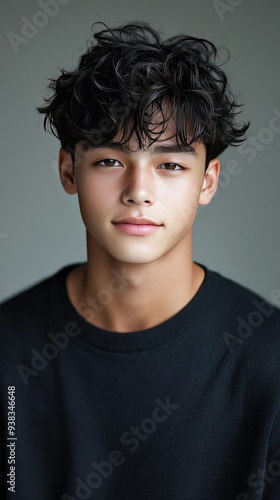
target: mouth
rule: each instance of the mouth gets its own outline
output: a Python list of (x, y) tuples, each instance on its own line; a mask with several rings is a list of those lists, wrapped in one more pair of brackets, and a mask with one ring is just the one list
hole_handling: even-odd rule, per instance
[(140, 217), (126, 217), (128, 218), (121, 219), (115, 220), (117, 221), (111, 221), (115, 224), (123, 224), (142, 225), (149, 225), (160, 226), (163, 224), (160, 224), (151, 219)]
[(158, 230), (163, 224), (157, 224), (156, 222), (149, 219), (141, 218), (127, 218), (125, 219), (121, 219), (113, 222), (114, 226), (119, 230), (127, 234), (136, 235), (145, 235), (150, 234)]

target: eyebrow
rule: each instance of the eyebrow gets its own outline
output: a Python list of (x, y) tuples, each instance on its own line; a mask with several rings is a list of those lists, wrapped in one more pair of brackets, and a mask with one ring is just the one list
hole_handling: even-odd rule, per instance
[[(175, 144), (165, 145), (155, 145), (148, 149), (148, 153), (153, 154), (178, 153), (186, 153), (192, 155), (197, 156), (197, 154), (194, 147), (190, 145), (188, 146), (180, 146)], [(130, 149), (123, 144), (116, 143), (112, 141), (107, 142), (100, 145), (96, 146), (92, 144), (88, 141), (81, 142), (81, 147), (84, 152), (86, 152), (98, 149), (111, 149), (116, 151), (130, 153), (134, 153)]]

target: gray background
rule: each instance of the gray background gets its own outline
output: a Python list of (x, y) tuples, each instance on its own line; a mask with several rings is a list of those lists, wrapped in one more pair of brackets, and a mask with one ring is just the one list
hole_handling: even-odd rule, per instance
[[(217, 3), (208, 0), (182, 1), (142, 0), (138, 2), (105, 0), (64, 0), (55, 16), (42, 18), (38, 12), (43, 10), (38, 0), (6, 0), (2, 2), (1, 31), (1, 197), (0, 244), (1, 278), (0, 301), (37, 282), (69, 263), (86, 260), (85, 231), (79, 212), (77, 197), (65, 194), (57, 176), (58, 141), (43, 131), (42, 118), (34, 108), (43, 103), (48, 77), (57, 77), (59, 68), (76, 66), (78, 56), (84, 51), (91, 26), (95, 21), (103, 21), (110, 25), (131, 20), (146, 20), (169, 36), (181, 32), (209, 39), (219, 46), (225, 46), (230, 50), (231, 58), (225, 68), (235, 92), (240, 92), (241, 99), (246, 105), (240, 118), (252, 121), (248, 136), (258, 136), (259, 151), (255, 148), (253, 162), (249, 153), (242, 155), (239, 149), (230, 148), (221, 157), (224, 172), (232, 159), (238, 163), (239, 175), (224, 174), (219, 192), (211, 204), (199, 212), (194, 229), (194, 259), (271, 299), (273, 290), (280, 289), (279, 246), (280, 222), (279, 213), (279, 187), (280, 183), (279, 146), (280, 132), (262, 131), (270, 128), (274, 107), (280, 111), (279, 87), (280, 3), (275, 0), (223, 0), (218, 13)], [(29, 39), (19, 45), (17, 54), (7, 36), (11, 32), (22, 36), (23, 18), (46, 25), (38, 27), (36, 34), (29, 32)], [(280, 128), (280, 117), (276, 124)]]

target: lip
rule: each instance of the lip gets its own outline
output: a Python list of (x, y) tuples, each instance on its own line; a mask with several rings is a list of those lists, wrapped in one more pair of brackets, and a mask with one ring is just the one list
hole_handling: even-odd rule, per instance
[(147, 218), (137, 217), (138, 218), (132, 217), (126, 217), (128, 218), (120, 219), (112, 222), (115, 224), (123, 224), (142, 225), (147, 225), (160, 226), (163, 224), (159, 224), (152, 220)]
[(113, 222), (117, 229), (127, 234), (134, 235), (145, 235), (150, 234), (158, 230), (163, 224), (158, 224), (154, 221), (150, 219), (144, 218), (137, 218), (129, 217), (127, 218), (118, 220)]

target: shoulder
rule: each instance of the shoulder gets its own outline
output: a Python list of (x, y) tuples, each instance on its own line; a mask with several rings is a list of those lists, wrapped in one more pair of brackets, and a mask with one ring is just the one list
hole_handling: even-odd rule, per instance
[(212, 355), (218, 353), (219, 365), (224, 377), (230, 377), (229, 389), (233, 395), (238, 394), (239, 398), (247, 402), (249, 408), (254, 408), (256, 413), (269, 412), (273, 419), (278, 414), (280, 406), (279, 362), (280, 356), (280, 309), (258, 294), (246, 287), (213, 271), (210, 271), (211, 280), (216, 283), (216, 292), (212, 302), (212, 310), (209, 314), (210, 322), (208, 320), (211, 340)]
[(21, 291), (15, 295), (9, 298), (0, 304), (0, 321), (1, 331), (4, 332), (18, 330), (22, 331), (25, 327), (35, 325), (37, 326), (41, 323), (46, 322), (46, 316), (51, 304), (51, 299), (56, 288), (65, 282), (65, 278), (68, 272), (78, 264), (71, 264), (61, 268), (52, 274), (38, 281), (31, 286)]
[(239, 284), (233, 280), (225, 277), (216, 272), (210, 271), (219, 284), (217, 301), (222, 323), (222, 336), (227, 353), (234, 364), (242, 366), (246, 372), (250, 372), (254, 380), (262, 379), (266, 378), (268, 384), (273, 383), (274, 385), (278, 382), (279, 374), (280, 344), (280, 309), (275, 305), (248, 288)]
[(33, 359), (39, 360), (43, 363), (41, 353), (43, 347), (50, 345), (50, 335), (66, 331), (65, 329), (71, 322), (71, 318), (67, 311), (67, 303), (65, 290), (65, 280), (69, 271), (78, 264), (73, 264), (64, 267), (10, 298), (0, 305), (0, 379), (2, 388), (4, 380), (9, 385), (16, 385), (19, 376), (24, 380), (22, 373), (26, 370), (30, 374), (33, 369)]
[(280, 315), (280, 309), (270, 301), (266, 299), (259, 294), (249, 288), (238, 283), (232, 279), (224, 276), (215, 271), (207, 270), (211, 277), (211, 280), (216, 282), (216, 287), (218, 291), (219, 304), (222, 304), (224, 309), (229, 313), (229, 317), (232, 319), (236, 318), (236, 321), (241, 316), (254, 326), (260, 326), (264, 323), (266, 319), (271, 318), (272, 322), (279, 325)]
[(0, 304), (0, 322), (3, 328), (6, 322), (11, 326), (16, 325), (29, 318), (31, 319), (38, 315), (43, 309), (46, 303), (45, 301), (49, 291), (51, 284), (57, 273), (47, 277), (39, 281), (6, 300)]
[[(218, 337), (222, 336), (228, 350), (231, 354), (235, 351), (242, 352), (246, 352), (247, 350), (256, 351), (260, 354), (274, 349), (280, 354), (280, 309), (259, 294), (229, 278), (222, 275), (215, 271), (207, 270), (206, 277), (211, 286), (206, 286), (209, 295), (213, 292), (213, 297), (211, 302), (211, 306), (208, 310), (208, 319), (215, 325), (218, 332)], [(246, 356), (250, 355), (247, 351)]]

